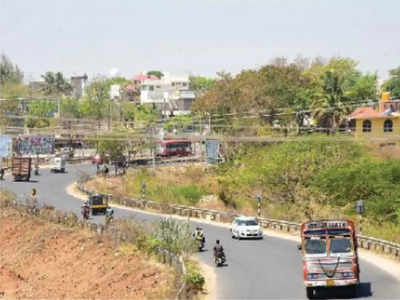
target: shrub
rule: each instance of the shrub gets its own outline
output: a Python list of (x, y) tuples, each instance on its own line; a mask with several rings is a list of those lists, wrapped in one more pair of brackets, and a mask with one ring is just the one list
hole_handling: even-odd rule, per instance
[(185, 201), (186, 202), (191, 205), (195, 205), (201, 198), (203, 194), (201, 190), (198, 186), (194, 185), (188, 185), (184, 186), (178, 186), (174, 187), (172, 191), (174, 195), (178, 198), (182, 197)]

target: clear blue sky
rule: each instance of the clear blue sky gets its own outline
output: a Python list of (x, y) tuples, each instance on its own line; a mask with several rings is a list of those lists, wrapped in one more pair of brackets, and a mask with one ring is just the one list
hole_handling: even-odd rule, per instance
[(28, 78), (38, 79), (45, 71), (62, 71), (68, 76), (74, 73), (107, 74), (111, 68), (118, 68), (123, 75), (129, 77), (143, 70), (160, 69), (177, 75), (189, 73), (213, 76), (218, 71), (237, 72), (244, 68), (253, 68), (261, 66), (277, 56), (285, 56), (292, 59), (301, 54), (308, 57), (322, 56), (327, 57), (336, 55), (352, 57), (360, 62), (360, 70), (373, 72), (378, 71), (380, 76), (385, 76), (388, 69), (400, 66), (400, 0), (180, 0), (24, 0), (0, 0), (0, 52), (4, 52), (26, 72)]

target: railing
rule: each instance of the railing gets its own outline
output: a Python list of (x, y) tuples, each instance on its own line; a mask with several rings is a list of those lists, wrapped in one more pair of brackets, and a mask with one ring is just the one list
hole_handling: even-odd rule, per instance
[[(152, 209), (168, 214), (175, 214), (181, 216), (203, 219), (219, 222), (227, 223), (232, 222), (237, 215), (219, 211), (179, 205), (162, 204), (158, 202), (142, 199), (123, 198), (119, 199), (113, 199), (114, 202), (129, 207), (134, 207), (144, 209)], [(357, 237), (359, 247), (368, 250), (373, 251), (390, 256), (392, 259), (400, 260), (400, 244), (391, 242), (384, 240), (366, 236), (358, 235)], [(290, 233), (299, 233), (301, 224), (282, 220), (266, 218), (258, 218), (261, 225), (264, 228)], [(91, 191), (86, 188), (83, 183), (78, 183), (78, 188), (83, 192), (89, 194), (95, 193), (95, 191)]]

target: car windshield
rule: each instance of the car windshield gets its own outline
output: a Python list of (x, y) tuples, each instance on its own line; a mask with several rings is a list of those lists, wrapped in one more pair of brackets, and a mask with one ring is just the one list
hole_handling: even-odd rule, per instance
[(254, 226), (258, 225), (258, 222), (255, 220), (238, 220), (237, 223), (239, 226)]
[(350, 239), (343, 238), (337, 239), (339, 238), (333, 238), (332, 240), (331, 238), (330, 249), (331, 253), (348, 253), (352, 251), (352, 247)]
[(325, 254), (326, 252), (326, 243), (325, 239), (307, 239), (306, 241), (305, 248), (305, 252), (308, 254)]

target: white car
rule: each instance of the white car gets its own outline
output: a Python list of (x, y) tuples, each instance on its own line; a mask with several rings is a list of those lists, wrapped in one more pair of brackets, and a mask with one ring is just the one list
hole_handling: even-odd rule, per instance
[(263, 233), (259, 224), (256, 218), (252, 217), (236, 217), (232, 223), (231, 231), (232, 233), (232, 238), (236, 238), (240, 239), (245, 238), (257, 238), (262, 239), (263, 237)]

